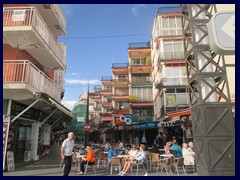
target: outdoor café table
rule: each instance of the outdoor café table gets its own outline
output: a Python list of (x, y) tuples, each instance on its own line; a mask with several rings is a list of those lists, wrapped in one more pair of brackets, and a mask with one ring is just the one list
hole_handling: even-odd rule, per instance
[(163, 153), (164, 154), (165, 153), (165, 149), (158, 149), (161, 154)]
[(116, 157), (123, 158), (127, 158), (131, 156), (129, 155), (119, 155)]
[[(83, 155), (77, 154), (77, 156), (76, 156), (78, 160), (79, 165), (80, 164), (82, 160), (83, 157), (86, 157), (86, 155)], [(78, 171), (80, 171), (80, 166), (78, 166)]]

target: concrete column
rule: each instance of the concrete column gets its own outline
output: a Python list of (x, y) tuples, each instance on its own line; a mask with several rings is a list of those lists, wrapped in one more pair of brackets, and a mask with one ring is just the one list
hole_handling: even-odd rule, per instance
[(40, 124), (39, 122), (35, 122), (33, 123), (32, 123), (31, 140), (31, 159), (33, 159), (35, 161), (39, 159), (39, 156), (37, 155), (38, 143), (39, 130)]

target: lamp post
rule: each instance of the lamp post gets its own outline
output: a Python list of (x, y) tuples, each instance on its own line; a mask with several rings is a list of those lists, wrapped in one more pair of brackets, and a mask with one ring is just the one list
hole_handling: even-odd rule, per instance
[[(86, 124), (89, 123), (89, 80), (88, 82), (87, 97), (87, 104), (86, 107), (87, 105), (86, 114)], [(85, 148), (89, 143), (89, 132), (88, 131), (89, 130), (85, 131)]]

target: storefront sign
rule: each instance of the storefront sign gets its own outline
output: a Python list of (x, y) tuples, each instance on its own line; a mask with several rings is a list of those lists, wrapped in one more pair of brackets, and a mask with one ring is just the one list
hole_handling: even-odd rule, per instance
[[(29, 119), (38, 120), (42, 121), (48, 117), (48, 115), (39, 110), (38, 110), (34, 108), (31, 108), (28, 110), (19, 117), (21, 117)], [(18, 103), (14, 101), (12, 103), (11, 111), (11, 115), (16, 116), (20, 113), (29, 106), (22, 104)]]
[(92, 130), (92, 125), (90, 123), (86, 123), (84, 126), (84, 131), (88, 131)]
[(130, 102), (131, 100), (135, 100), (136, 101), (137, 100), (137, 96), (135, 95), (130, 95), (129, 98)]
[(158, 127), (167, 127), (180, 126), (181, 124), (181, 122), (179, 121), (175, 121), (173, 122), (162, 122), (158, 123)]
[(131, 125), (131, 130), (147, 129), (157, 128), (157, 123), (155, 122), (143, 122), (145, 123), (140, 123)]
[(3, 119), (3, 171), (5, 168), (5, 163), (6, 155), (7, 143), (9, 128), (10, 121), (10, 117), (6, 117), (8, 118)]

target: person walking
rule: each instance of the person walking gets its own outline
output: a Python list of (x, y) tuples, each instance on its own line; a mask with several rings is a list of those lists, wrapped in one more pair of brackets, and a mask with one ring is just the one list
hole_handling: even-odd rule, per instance
[(76, 153), (74, 148), (73, 133), (71, 132), (68, 133), (68, 138), (63, 141), (61, 148), (61, 158), (64, 162), (65, 165), (64, 168), (63, 176), (68, 176), (70, 171), (71, 171), (72, 161), (72, 152), (74, 149), (74, 153), (76, 157)]

